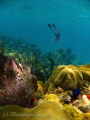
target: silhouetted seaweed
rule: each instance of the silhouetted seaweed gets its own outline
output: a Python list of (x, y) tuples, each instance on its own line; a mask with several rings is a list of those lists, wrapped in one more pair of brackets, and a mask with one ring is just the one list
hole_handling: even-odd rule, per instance
[(51, 66), (50, 69), (54, 69), (53, 68), (55, 65), (55, 63), (53, 59), (48, 56), (48, 60), (51, 62)]

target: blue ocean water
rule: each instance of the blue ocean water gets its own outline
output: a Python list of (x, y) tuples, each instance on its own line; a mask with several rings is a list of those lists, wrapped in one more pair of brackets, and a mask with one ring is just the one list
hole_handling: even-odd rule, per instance
[[(90, 63), (90, 0), (0, 0), (0, 31), (2, 34), (7, 35), (18, 38), (21, 38), (26, 41), (37, 45), (43, 51), (53, 51), (59, 49), (57, 48), (62, 48), (66, 49), (68, 48), (72, 49), (72, 53), (75, 54), (76, 54), (77, 58), (83, 62), (85, 64)], [(61, 40), (60, 40), (56, 42), (51, 39), (55, 37), (53, 33), (47, 25), (49, 24), (47, 23), (54, 23), (60, 31), (61, 36)]]

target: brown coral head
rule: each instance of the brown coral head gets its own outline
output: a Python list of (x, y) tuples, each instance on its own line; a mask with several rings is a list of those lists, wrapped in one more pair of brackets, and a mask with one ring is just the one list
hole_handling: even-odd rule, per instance
[(36, 76), (33, 75), (28, 72), (26, 72), (28, 71), (24, 69), (24, 71), (19, 68), (15, 61), (13, 60), (15, 59), (9, 58), (4, 64), (4, 70), (0, 75), (0, 79), (2, 82), (2, 84), (0, 84), (0, 106), (3, 106), (8, 104), (17, 105), (24, 107), (30, 107), (32, 104), (31, 99), (32, 101), (33, 96), (37, 89), (37, 80)]
[(0, 71), (4, 71), (4, 66), (7, 61), (7, 57), (2, 55), (1, 53), (0, 55)]
[(13, 58), (8, 58), (6, 64), (5, 62), (5, 67), (3, 68), (7, 69), (6, 68), (16, 71), (14, 70), (19, 70), (20, 72), (20, 69), (17, 64)]

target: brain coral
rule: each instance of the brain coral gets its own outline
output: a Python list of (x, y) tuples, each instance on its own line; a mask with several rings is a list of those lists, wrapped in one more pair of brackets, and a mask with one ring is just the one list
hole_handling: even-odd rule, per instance
[(87, 65), (82, 65), (76, 66), (80, 69), (81, 73), (82, 71), (83, 79), (90, 82), (90, 64), (85, 64)]
[(81, 72), (78, 68), (73, 65), (69, 65), (65, 66), (63, 65), (58, 66), (56, 69), (55, 69), (53, 73), (47, 82), (47, 85), (46, 86), (49, 93), (51, 91), (58, 87), (60, 87), (64, 89), (65, 90), (73, 90), (77, 88), (80, 88), (83, 84), (83, 77)]

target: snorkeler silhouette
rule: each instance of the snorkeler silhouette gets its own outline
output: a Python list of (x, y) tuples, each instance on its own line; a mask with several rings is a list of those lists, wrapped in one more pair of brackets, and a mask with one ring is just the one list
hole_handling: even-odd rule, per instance
[[(57, 38), (53, 38), (54, 41), (56, 41), (60, 40), (60, 33), (58, 29), (56, 28), (55, 24), (50, 25), (52, 24), (48, 24), (48, 27), (52, 30), (56, 37)], [(58, 33), (55, 33), (55, 32), (52, 27), (54, 27), (54, 30), (55, 28)]]

